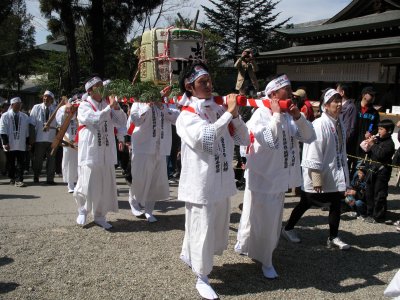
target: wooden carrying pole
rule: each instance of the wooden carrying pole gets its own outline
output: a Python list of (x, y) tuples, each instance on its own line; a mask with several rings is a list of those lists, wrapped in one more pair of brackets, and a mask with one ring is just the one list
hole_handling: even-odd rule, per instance
[(70, 111), (60, 128), (56, 136), (51, 145), (51, 147), (52, 149), (50, 154), (54, 156), (57, 148), (63, 140), (65, 134), (69, 126), (71, 120), (76, 112), (78, 108), (79, 107), (74, 105), (70, 107)]
[(59, 103), (54, 111), (50, 116), (47, 122), (44, 124), (43, 131), (48, 131), (50, 129), (50, 125), (55, 118), (56, 116), (56, 114), (60, 107), (62, 107), (68, 101), (67, 97), (64, 96), (60, 99), (62, 99)]

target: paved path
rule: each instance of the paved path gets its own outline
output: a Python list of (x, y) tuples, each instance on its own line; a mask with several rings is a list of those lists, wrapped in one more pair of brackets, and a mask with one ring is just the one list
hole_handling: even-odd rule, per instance
[[(176, 200), (176, 187), (171, 185), (171, 199), (157, 203), (155, 213), (160, 222), (152, 224), (132, 216), (127, 202), (128, 190), (122, 178), (118, 178), (120, 211), (108, 216), (115, 229), (110, 233), (96, 226), (89, 226), (85, 230), (75, 224), (76, 212), (75, 203), (60, 178), (56, 178), (58, 186), (48, 186), (44, 184), (33, 184), (30, 176), (25, 180), (29, 186), (25, 188), (10, 187), (6, 178), (0, 176), (0, 299), (198, 299), (192, 272), (178, 259), (184, 230), (184, 205)], [(351, 251), (326, 250), (325, 244), (328, 232), (327, 213), (318, 209), (310, 209), (299, 223), (299, 232), (303, 240), (301, 244), (293, 245), (281, 239), (274, 257), (275, 266), (280, 276), (278, 280), (270, 281), (263, 278), (259, 264), (246, 257), (237, 255), (233, 250), (240, 214), (238, 207), (244, 193), (239, 192), (232, 201), (229, 248), (222, 257), (215, 257), (215, 266), (210, 276), (211, 283), (223, 299), (383, 299), (383, 292), (386, 286), (400, 266), (400, 235), (392, 225), (370, 224), (342, 215), (340, 233), (344, 240), (353, 245)], [(393, 218), (400, 219), (400, 202), (398, 198), (399, 190), (391, 187), (389, 206)], [(285, 205), (284, 216), (285, 221), (299, 198), (287, 196)]]

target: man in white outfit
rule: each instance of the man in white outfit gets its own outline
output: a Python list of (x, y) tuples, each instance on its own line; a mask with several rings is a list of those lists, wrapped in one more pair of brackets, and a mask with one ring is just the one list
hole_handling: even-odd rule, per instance
[[(68, 193), (73, 193), (78, 177), (78, 153), (77, 149), (67, 146), (63, 148), (62, 171), (63, 177), (63, 181), (67, 183)], [(74, 115), (70, 121), (67, 131), (65, 132), (64, 139), (68, 142), (73, 144), (75, 142), (75, 138), (77, 131), (78, 124), (77, 120), (76, 111)], [(71, 103), (73, 99), (71, 98), (67, 103), (58, 110), (56, 115), (56, 119), (58, 126), (61, 126), (66, 118), (69, 114), (72, 106)]]
[(289, 188), (301, 185), (302, 180), (301, 175), (299, 151), (299, 141), (309, 143), (315, 139), (315, 133), (311, 123), (300, 112), (297, 106), (292, 103), (287, 112), (282, 112), (279, 105), (279, 100), (285, 100), (291, 97), (292, 92), (290, 82), (286, 75), (281, 75), (268, 83), (265, 93), (270, 100), (271, 109), (264, 107), (258, 108), (247, 123), (248, 128), (252, 137), (252, 143), (249, 148), (246, 166), (246, 186), (244, 196), (243, 209), (235, 249), (238, 253), (245, 253), (250, 257), (262, 263), (262, 272), (265, 277), (271, 279), (278, 277), (272, 262), (272, 256), (279, 240), (282, 220), (285, 193)]
[(218, 296), (209, 284), (208, 275), (212, 270), (214, 255), (221, 255), (228, 245), (228, 240), (230, 209), (230, 197), (236, 193), (236, 189), (232, 164), (234, 144), (249, 145), (249, 136), (246, 126), (239, 116), (236, 101), (236, 95), (232, 94), (227, 97), (227, 108), (216, 103), (212, 95), (212, 83), (206, 66), (200, 63), (195, 63), (183, 77), (180, 84), (187, 97), (192, 97), (186, 101), (176, 123), (177, 132), (182, 140), (181, 153), (182, 167), (178, 192), (178, 199), (185, 202), (185, 234), (180, 258), (189, 265), (197, 276), (196, 288), (201, 296), (206, 299), (217, 299)]
[(85, 84), (85, 88), (89, 95), (85, 101), (82, 101), (78, 109), (78, 120), (79, 124), (78, 133), (78, 181), (74, 191), (74, 197), (78, 205), (78, 214), (77, 223), (82, 225), (86, 223), (87, 219), (87, 212), (92, 211), (94, 218), (94, 222), (105, 229), (109, 229), (113, 226), (106, 221), (106, 216), (107, 212), (116, 212), (118, 209), (117, 192), (115, 174), (115, 165), (117, 161), (116, 147), (114, 133), (114, 127), (123, 127), (126, 123), (126, 115), (120, 108), (116, 99), (112, 96), (109, 101), (103, 99), (98, 89), (103, 86), (102, 80), (98, 77), (94, 77)]
[(11, 105), (8, 111), (2, 114), (0, 121), (0, 132), (3, 148), (6, 154), (9, 165), (8, 173), (10, 180), (10, 184), (15, 184), (16, 187), (24, 187), (26, 186), (23, 180), (23, 171), (25, 156), (25, 152), (27, 148), (29, 133), (29, 117), (24, 113), (20, 111), (22, 106), (21, 100), (18, 96), (10, 100)]
[[(157, 221), (153, 214), (154, 207), (156, 201), (165, 200), (169, 199), (169, 189), (166, 158), (171, 152), (172, 137), (171, 124), (175, 124), (180, 111), (167, 104), (157, 102), (155, 103), (133, 103), (127, 124), (127, 128), (131, 127), (133, 122), (135, 127), (131, 137), (131, 147), (132, 151), (131, 164), (132, 183), (129, 192), (129, 201), (133, 215), (140, 217), (144, 214), (148, 222), (152, 223)], [(142, 210), (143, 206), (144, 212)]]
[(56, 119), (52, 120), (52, 122), (48, 124), (48, 120), (57, 107), (54, 104), (54, 94), (50, 91), (44, 91), (43, 99), (43, 103), (34, 105), (30, 113), (31, 134), (35, 137), (33, 161), (34, 182), (38, 184), (44, 160), (46, 158), (46, 162), (47, 184), (51, 185), (55, 185), (54, 179), (55, 169), (55, 157), (50, 154), (51, 150), (51, 145), (56, 135)]

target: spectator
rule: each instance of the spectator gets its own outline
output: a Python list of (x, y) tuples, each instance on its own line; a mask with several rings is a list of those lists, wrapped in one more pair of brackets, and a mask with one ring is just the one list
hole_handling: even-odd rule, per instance
[(395, 151), (394, 143), (391, 137), (395, 125), (390, 119), (385, 119), (378, 123), (378, 136), (371, 136), (364, 141), (365, 149), (369, 156), (369, 158), (367, 166), (369, 174), (368, 173), (366, 200), (367, 200), (367, 218), (364, 220), (369, 223), (384, 222), (385, 220), (387, 208), (388, 184), (390, 179), (392, 168), (390, 164), (392, 163), (392, 157)]
[(240, 95), (254, 95), (258, 92), (259, 87), (255, 73), (257, 70), (257, 66), (254, 59), (253, 52), (251, 49), (245, 49), (242, 53), (241, 57), (235, 62), (235, 66), (238, 70), (238, 73), (236, 86), (236, 90), (238, 90)]
[(357, 160), (357, 162), (353, 163), (350, 170), (350, 177), (352, 178), (355, 171), (356, 166), (364, 157), (366, 153), (361, 149), (360, 145), (363, 140), (368, 138), (376, 134), (378, 129), (377, 125), (380, 119), (378, 111), (373, 107), (373, 103), (375, 98), (376, 91), (370, 86), (363, 89), (361, 95), (362, 97), (360, 102), (356, 103), (357, 114), (355, 123), (354, 136), (353, 142), (349, 144), (348, 154), (357, 157), (353, 161)]
[(348, 192), (345, 202), (350, 207), (352, 211), (351, 216), (364, 220), (366, 216), (366, 184), (367, 186), (366, 177), (366, 171), (365, 166), (359, 165), (357, 168), (357, 176), (354, 177), (351, 183), (351, 188)]
[(315, 119), (314, 112), (311, 104), (307, 98), (307, 95), (305, 90), (303, 89), (299, 89), (292, 93), (294, 102), (302, 113), (303, 113), (306, 119), (311, 122)]
[(33, 169), (34, 173), (34, 182), (38, 184), (45, 157), (47, 160), (46, 166), (47, 180), (47, 184), (51, 185), (55, 185), (54, 179), (55, 171), (55, 160), (54, 156), (50, 155), (51, 150), (51, 145), (56, 135), (56, 122), (55, 117), (50, 124), (47, 123), (51, 115), (52, 115), (56, 108), (53, 104), (54, 100), (54, 94), (47, 90), (43, 96), (43, 103), (35, 105), (32, 109), (30, 116), (30, 120), (31, 128), (30, 133), (34, 138), (35, 141), (34, 146)]
[(23, 180), (23, 170), (26, 150), (29, 139), (29, 117), (20, 111), (22, 105), (21, 100), (18, 96), (10, 100), (11, 105), (11, 109), (2, 115), (0, 121), (0, 131), (3, 148), (6, 153), (9, 164), (8, 172), (10, 180), (10, 184), (15, 184), (16, 187), (24, 187), (26, 186)]

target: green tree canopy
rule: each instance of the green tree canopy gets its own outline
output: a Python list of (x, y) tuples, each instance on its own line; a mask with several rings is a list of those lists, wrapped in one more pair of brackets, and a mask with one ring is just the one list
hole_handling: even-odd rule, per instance
[(234, 60), (236, 55), (246, 48), (251, 48), (257, 51), (267, 51), (276, 48), (281, 43), (281, 39), (275, 34), (274, 29), (279, 28), (285, 24), (289, 19), (277, 23), (278, 13), (274, 14), (273, 11), (279, 2), (270, 0), (209, 0), (216, 7), (214, 9), (202, 6), (208, 21), (200, 25), (211, 33), (221, 37), (221, 41), (218, 45), (222, 53), (226, 58)]
[(32, 16), (28, 14), (27, 15), (25, 1), (23, 0), (2, 0), (0, 6), (0, 36), (0, 71), (0, 81), (5, 84), (6, 88), (11, 89), (15, 87), (18, 91), (23, 82), (21, 80), (21, 74), (26, 75), (30, 74), (31, 70), (30, 57), (29, 50), (32, 50), (34, 43), (34, 28), (30, 23)]

